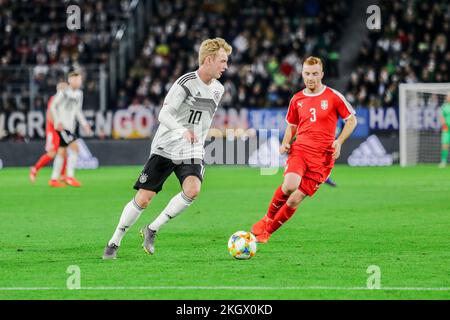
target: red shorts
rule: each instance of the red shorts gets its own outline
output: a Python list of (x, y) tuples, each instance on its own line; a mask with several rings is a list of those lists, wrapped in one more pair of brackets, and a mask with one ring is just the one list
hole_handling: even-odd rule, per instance
[(288, 173), (294, 173), (299, 175), (302, 177), (299, 190), (310, 197), (318, 190), (320, 186), (330, 175), (334, 165), (334, 161), (330, 152), (322, 153), (313, 153), (305, 151), (292, 150), (289, 154), (286, 165), (284, 175)]
[(49, 129), (51, 130), (46, 130), (46, 141), (45, 148), (46, 152), (55, 151), (57, 151), (59, 147), (60, 143), (60, 138), (56, 130), (55, 130)]

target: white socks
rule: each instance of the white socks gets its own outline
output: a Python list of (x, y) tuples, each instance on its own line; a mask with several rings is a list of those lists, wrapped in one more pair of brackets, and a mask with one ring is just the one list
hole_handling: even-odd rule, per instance
[(74, 152), (68, 152), (67, 167), (67, 177), (69, 177), (73, 178), (75, 169), (77, 163), (78, 153)]
[(182, 192), (179, 193), (172, 198), (168, 204), (158, 217), (149, 225), (149, 229), (154, 230), (152, 231), (157, 231), (165, 224), (171, 219), (175, 217), (183, 211), (192, 204), (193, 200), (188, 197)]
[[(154, 231), (157, 231), (171, 219), (175, 217), (192, 204), (193, 200), (189, 198), (182, 192), (181, 192), (172, 198), (168, 204), (158, 217), (150, 224), (149, 228)], [(114, 244), (120, 246), (122, 240), (127, 231), (138, 219), (144, 209), (139, 206), (133, 198), (125, 207), (123, 211), (118, 225), (112, 237), (108, 243), (108, 245)]]
[(138, 219), (144, 208), (142, 208), (136, 203), (134, 197), (124, 208), (118, 225), (111, 239), (108, 243), (109, 246), (113, 243), (120, 247), (122, 239), (127, 231)]
[(55, 180), (59, 178), (61, 173), (62, 168), (64, 163), (64, 158), (59, 154), (57, 154), (54, 160), (53, 165), (53, 169), (51, 177), (52, 180)]

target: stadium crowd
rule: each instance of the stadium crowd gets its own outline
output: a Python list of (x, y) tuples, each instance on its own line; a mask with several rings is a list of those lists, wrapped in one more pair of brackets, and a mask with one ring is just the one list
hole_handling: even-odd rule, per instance
[(381, 31), (371, 31), (369, 38), (360, 51), (355, 70), (351, 74), (351, 78), (346, 94), (351, 103), (370, 107), (398, 105), (398, 84), (404, 82), (450, 82), (450, 52), (449, 48), (450, 34), (450, 7), (447, 0), (420, 1), (384, 0), (379, 3), (381, 10), (383, 19)]
[[(128, 18), (131, 0), (111, 1), (101, 0), (65, 1), (57, 0), (0, 0), (0, 110), (27, 110), (30, 104), (28, 100), (32, 96), (36, 98), (32, 103), (34, 109), (39, 110), (45, 104), (43, 100), (54, 92), (56, 83), (70, 69), (79, 69), (85, 65), (107, 63), (113, 37), (120, 23)], [(81, 29), (75, 32), (67, 29), (67, 7), (73, 3), (80, 7), (81, 17)], [(91, 88), (97, 84), (92, 82), (87, 85)], [(32, 95), (30, 90), (36, 91)], [(31, 66), (32, 72), (27, 68)]]
[[(324, 59), (327, 77), (338, 77), (339, 43), (349, 11), (350, 1), (312, 0), (269, 0), (262, 7), (259, 1), (216, 0), (161, 0), (153, 2), (152, 21), (145, 44), (129, 70), (127, 80), (119, 86), (116, 100), (109, 104), (111, 108), (158, 108), (173, 81), (182, 74), (197, 67), (197, 50), (202, 39), (214, 36), (222, 37), (232, 44), (234, 49), (228, 69), (221, 80), (227, 89), (222, 104), (224, 108), (261, 107), (286, 107), (293, 92), (300, 86), (301, 60), (312, 53)], [(112, 1), (84, 0), (74, 1), (81, 7), (83, 28), (73, 33), (66, 28), (66, 9), (71, 1), (49, 0), (0, 0), (0, 111), (24, 110), (42, 110), (49, 94), (53, 93), (56, 82), (70, 69), (107, 62), (113, 37), (119, 25), (129, 17), (131, 0)], [(361, 49), (345, 93), (351, 104), (370, 106), (394, 106), (398, 100), (398, 85), (402, 82), (449, 82), (450, 54), (448, 47), (450, 32), (450, 8), (446, 0), (424, 2), (396, 0), (392, 1), (383, 0), (379, 3), (382, 14), (382, 29), (371, 31), (367, 40)], [(92, 93), (92, 105), (98, 96), (97, 82), (87, 80), (85, 90)], [(33, 96), (35, 101), (27, 101)]]
[(196, 53), (202, 39), (209, 37), (222, 37), (232, 44), (233, 50), (228, 69), (221, 80), (226, 89), (222, 102), (224, 108), (232, 107), (238, 109), (244, 107), (286, 107), (294, 89), (299, 87), (299, 77), (302, 59), (311, 54), (322, 56), (329, 69), (329, 76), (338, 76), (337, 70), (339, 37), (343, 31), (343, 26), (348, 10), (348, 1), (339, 2), (310, 0), (300, 1), (266, 1), (263, 7), (258, 0), (240, 1), (236, 0), (214, 1), (174, 1), (163, 0), (156, 3), (156, 15), (143, 50), (130, 72), (126, 85), (119, 95), (118, 107), (122, 108), (131, 102), (126, 99), (133, 97), (132, 102), (140, 101), (148, 105), (160, 105), (169, 85), (186, 71), (197, 69), (197, 57)]

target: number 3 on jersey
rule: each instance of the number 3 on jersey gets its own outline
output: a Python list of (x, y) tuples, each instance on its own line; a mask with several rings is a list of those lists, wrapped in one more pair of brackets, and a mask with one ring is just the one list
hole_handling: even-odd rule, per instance
[(202, 115), (202, 111), (199, 111), (193, 110), (191, 108), (188, 123), (195, 124), (199, 124)]
[(316, 109), (314, 108), (310, 108), (310, 110), (309, 110), (311, 113), (312, 117), (310, 119), (311, 122), (316, 122)]

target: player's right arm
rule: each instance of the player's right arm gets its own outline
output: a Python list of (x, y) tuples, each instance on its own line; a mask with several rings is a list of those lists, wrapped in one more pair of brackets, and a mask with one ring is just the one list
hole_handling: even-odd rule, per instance
[(198, 140), (193, 131), (186, 128), (180, 123), (176, 119), (176, 115), (182, 103), (186, 97), (186, 93), (182, 86), (177, 83), (174, 83), (167, 94), (164, 100), (163, 106), (160, 111), (158, 118), (161, 124), (165, 126), (169, 129), (178, 133), (185, 139), (190, 142), (193, 143), (197, 142)]
[(287, 126), (285, 132), (284, 137), (281, 144), (279, 151), (280, 151), (280, 154), (282, 154), (289, 151), (291, 146), (291, 145), (295, 139), (295, 134), (297, 129), (297, 125), (287, 124)]
[(288, 111), (286, 117), (287, 126), (285, 132), (279, 151), (281, 155), (282, 154), (288, 152), (289, 152), (291, 145), (295, 139), (295, 137), (298, 125), (298, 113), (295, 104), (297, 101), (294, 96), (290, 101)]

